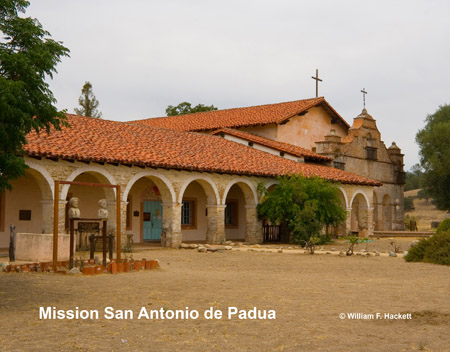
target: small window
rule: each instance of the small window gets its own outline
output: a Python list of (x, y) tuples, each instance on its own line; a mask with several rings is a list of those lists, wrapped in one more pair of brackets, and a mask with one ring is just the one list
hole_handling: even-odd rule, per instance
[(336, 161), (333, 162), (333, 167), (341, 170), (345, 170), (345, 163)]
[(377, 160), (377, 148), (367, 146), (366, 149), (366, 159), (371, 160)]
[(5, 230), (5, 192), (0, 192), (0, 232), (6, 231)]
[(131, 230), (132, 228), (132, 197), (130, 196), (128, 196), (127, 200), (126, 215), (126, 230)]
[(182, 228), (194, 228), (196, 227), (195, 210), (195, 200), (183, 200), (182, 204), (181, 213), (181, 224)]
[(226, 202), (225, 215), (225, 226), (229, 228), (236, 227), (238, 226), (238, 201), (236, 200), (227, 200)]

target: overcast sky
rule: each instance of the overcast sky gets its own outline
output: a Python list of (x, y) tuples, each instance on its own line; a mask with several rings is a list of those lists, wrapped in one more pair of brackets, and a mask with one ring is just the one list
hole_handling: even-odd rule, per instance
[(185, 101), (193, 103), (213, 104), (221, 109), (282, 102), (315, 97), (315, 83), (311, 78), (317, 67), (322, 80), (318, 92), (351, 124), (362, 109), (362, 88), (367, 89), (366, 108), (376, 120), (387, 147), (395, 140), (405, 154), (406, 169), (418, 162), (418, 149), (414, 141), (416, 132), (423, 127), (426, 116), (436, 111), (440, 105), (450, 103), (450, 0), (371, 1), (229, 0), (225, 1), (201, 0), (131, 0), (127, 1), (105, 0), (34, 0), (25, 15), (37, 18), (54, 39), (62, 42), (72, 53), (57, 66), (58, 73), (50, 83), (60, 108), (73, 112), (85, 81), (91, 81), (104, 119), (124, 121), (165, 115), (165, 107)]

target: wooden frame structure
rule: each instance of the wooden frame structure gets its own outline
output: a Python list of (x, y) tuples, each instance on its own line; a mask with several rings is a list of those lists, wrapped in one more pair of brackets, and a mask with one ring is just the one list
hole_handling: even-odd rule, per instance
[(58, 259), (58, 235), (59, 213), (59, 185), (74, 185), (91, 187), (114, 188), (116, 189), (116, 258), (117, 262), (121, 262), (121, 220), (120, 201), (121, 187), (118, 185), (102, 184), (85, 182), (67, 181), (55, 181), (54, 194), (54, 207), (53, 230), (53, 266), (56, 267)]

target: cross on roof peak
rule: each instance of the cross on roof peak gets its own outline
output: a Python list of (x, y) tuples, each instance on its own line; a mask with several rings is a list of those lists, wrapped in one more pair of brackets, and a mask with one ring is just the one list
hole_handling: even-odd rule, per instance
[(367, 92), (364, 87), (361, 91), (363, 94), (363, 107), (365, 111), (366, 102), (365, 101), (365, 97), (367, 93)]
[(316, 76), (312, 76), (311, 78), (315, 80), (316, 80), (316, 99), (318, 96), (318, 85), (319, 81), (322, 82), (322, 79), (320, 79), (318, 73), (318, 69), (316, 69)]

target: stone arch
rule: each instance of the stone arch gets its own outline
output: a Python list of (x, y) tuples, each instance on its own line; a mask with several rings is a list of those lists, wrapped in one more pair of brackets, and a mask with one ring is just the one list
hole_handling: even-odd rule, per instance
[(355, 232), (369, 228), (368, 220), (369, 202), (367, 197), (364, 193), (360, 192), (356, 192), (353, 197), (351, 203), (351, 230)]
[[(91, 165), (86, 166), (75, 169), (67, 178), (66, 181), (72, 181), (78, 176), (84, 173), (93, 173), (97, 174), (102, 182), (108, 183), (112, 185), (116, 185), (117, 183), (113, 176), (107, 171), (103, 168), (97, 166)], [(65, 200), (69, 189), (70, 185), (63, 185), (60, 195), (60, 200)], [(115, 195), (117, 190), (112, 189)]]
[(144, 177), (150, 178), (162, 192), (161, 193), (162, 200), (166, 203), (176, 203), (176, 198), (175, 191), (169, 179), (164, 175), (154, 171), (144, 171), (137, 174), (131, 178), (124, 190), (122, 197), (122, 201), (126, 202), (129, 193), (133, 185), (139, 180)]
[(345, 205), (344, 203), (345, 208), (348, 208), (349, 206), (348, 199), (347, 195), (345, 191), (342, 187), (338, 187), (338, 190), (339, 188), (341, 194), (344, 199)]
[(270, 181), (265, 184), (265, 188), (268, 189), (272, 186), (275, 185), (279, 184), (279, 181), (277, 180), (272, 180)]
[(361, 191), (362, 190), (357, 190), (353, 195), (350, 203), (349, 204), (351, 205), (356, 197), (357, 197), (359, 193), (365, 200), (367, 208), (370, 204), (370, 201), (365, 192)]
[(42, 199), (47, 200), (53, 200), (54, 192), (54, 180), (46, 169), (42, 166), (30, 160), (26, 160), (26, 165), (30, 168), (26, 170), (28, 172), (37, 180), (41, 190), (42, 195)]
[(216, 185), (213, 180), (209, 177), (204, 175), (196, 175), (192, 176), (185, 181), (180, 189), (178, 197), (178, 204), (181, 204), (185, 191), (190, 184), (195, 181), (199, 183), (205, 192), (206, 193), (208, 205), (216, 205), (220, 204), (220, 198), (218, 189)]
[(237, 184), (240, 188), (244, 194), (246, 201), (246, 205), (249, 206), (256, 206), (258, 202), (257, 191), (255, 186), (249, 181), (243, 178), (236, 178), (231, 181), (227, 186), (224, 192), (222, 200), (222, 205), (225, 205), (226, 199), (229, 191), (233, 185)]

